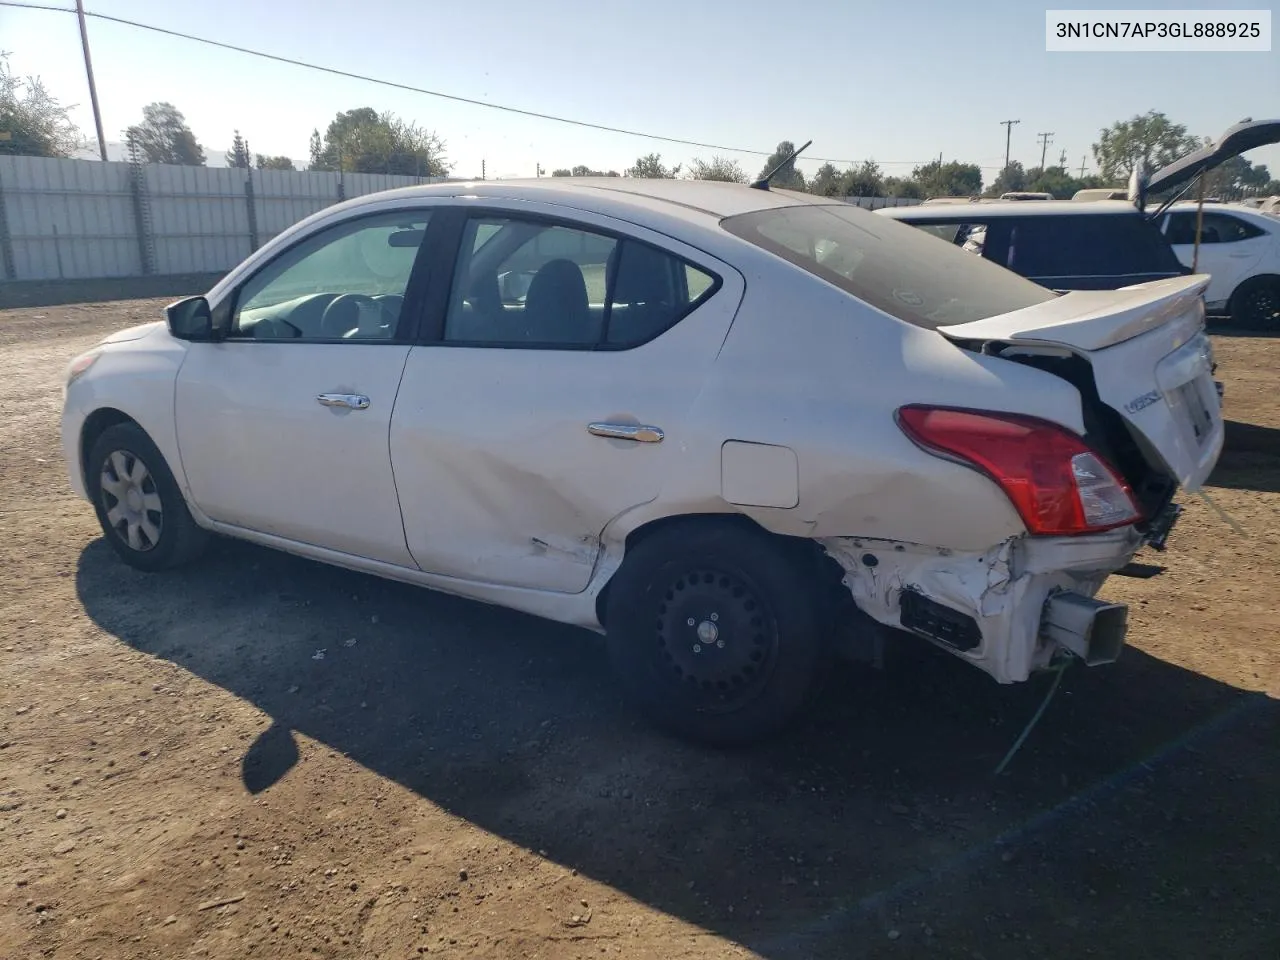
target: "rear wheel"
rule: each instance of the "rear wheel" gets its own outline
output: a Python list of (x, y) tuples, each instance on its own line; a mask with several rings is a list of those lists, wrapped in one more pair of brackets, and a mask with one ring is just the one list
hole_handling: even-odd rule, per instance
[(677, 525), (655, 533), (630, 551), (609, 590), (607, 617), (609, 650), (617, 675), (633, 700), (659, 726), (685, 738), (716, 745), (739, 744), (761, 739), (780, 730), (797, 715), (814, 687), (823, 650), (820, 602), (804, 564), (763, 534), (733, 524), (698, 522)]
[(1280, 277), (1254, 277), (1244, 282), (1237, 288), (1230, 301), (1230, 313), (1233, 324), (1246, 329), (1269, 332), (1280, 332)]
[(97, 515), (107, 540), (126, 563), (140, 570), (156, 571), (177, 566), (192, 560), (201, 553), (208, 539), (207, 533), (195, 524), (174, 478), (159, 450), (144, 431), (134, 423), (120, 423), (107, 428), (92, 444), (86, 462), (86, 480)]

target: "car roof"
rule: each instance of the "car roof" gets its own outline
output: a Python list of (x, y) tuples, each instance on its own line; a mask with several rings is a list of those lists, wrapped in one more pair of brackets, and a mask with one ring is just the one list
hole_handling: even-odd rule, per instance
[(842, 201), (789, 190), (759, 190), (737, 183), (716, 181), (609, 177), (550, 178), (446, 182), (403, 188), (366, 195), (348, 202), (348, 210), (367, 202), (448, 196), (524, 200), (564, 205), (622, 218), (641, 209), (661, 212), (664, 216), (706, 226), (708, 219), (718, 221), (725, 217), (766, 209), (804, 204), (844, 205)]
[(887, 207), (874, 211), (878, 214), (896, 219), (909, 220), (941, 219), (954, 220), (971, 216), (984, 218), (1012, 216), (1023, 217), (1057, 216), (1140, 215), (1132, 202), (1100, 200), (1084, 203), (1080, 201), (1064, 200), (1042, 201), (995, 201), (968, 205), (960, 204), (943, 204), (926, 207), (922, 205), (906, 207)]

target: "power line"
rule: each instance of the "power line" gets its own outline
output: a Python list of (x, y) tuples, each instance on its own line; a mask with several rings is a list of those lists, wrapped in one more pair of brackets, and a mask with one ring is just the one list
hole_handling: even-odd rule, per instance
[[(128, 19), (86, 10), (84, 16), (128, 26), (294, 66), (484, 108), (601, 131), (637, 137), (650, 140), (725, 152), (747, 154), (768, 157), (775, 151), (749, 149), (665, 136), (563, 117), (428, 89), (282, 56)], [(67, 8), (34, 3), (21, 3), (10, 0), (0, 0), (0, 6), (70, 13), (76, 12)], [(864, 161), (833, 158), (807, 157), (811, 160), (852, 166)], [(885, 165), (920, 165), (931, 161), (877, 161)]]

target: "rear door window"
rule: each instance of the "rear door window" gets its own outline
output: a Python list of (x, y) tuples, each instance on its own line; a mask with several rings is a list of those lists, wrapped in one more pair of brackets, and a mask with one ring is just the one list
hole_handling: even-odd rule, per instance
[[(1218, 243), (1234, 243), (1262, 235), (1263, 231), (1255, 226), (1240, 219), (1223, 213), (1207, 212), (1203, 215), (1201, 234), (1201, 244)], [(1189, 210), (1170, 214), (1166, 234), (1169, 244), (1190, 245), (1195, 244), (1195, 230), (1197, 214)]]
[(1024, 276), (1051, 287), (1065, 289), (1107, 289), (1180, 274), (1182, 269), (1168, 243), (1156, 227), (1136, 212), (1132, 215), (1050, 215), (1011, 219), (1007, 265)]
[(476, 346), (532, 346), (561, 349), (628, 349), (660, 336), (718, 290), (718, 278), (655, 246), (585, 228), (520, 217), (477, 215), (465, 227), (444, 329), (443, 342)]

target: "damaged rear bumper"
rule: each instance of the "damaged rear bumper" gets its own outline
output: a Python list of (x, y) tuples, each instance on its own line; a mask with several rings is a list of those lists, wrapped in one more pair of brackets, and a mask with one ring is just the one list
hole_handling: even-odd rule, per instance
[(845, 570), (844, 582), (860, 609), (881, 623), (920, 635), (975, 665), (1003, 683), (1019, 682), (1049, 664), (1056, 650), (1066, 650), (1093, 665), (1115, 661), (1124, 643), (1127, 608), (1092, 599), (1109, 575), (1127, 565), (1143, 544), (1143, 536), (1130, 527), (1085, 537), (1013, 538), (983, 553), (970, 553), (916, 544), (858, 538), (825, 538), (820, 544)]

